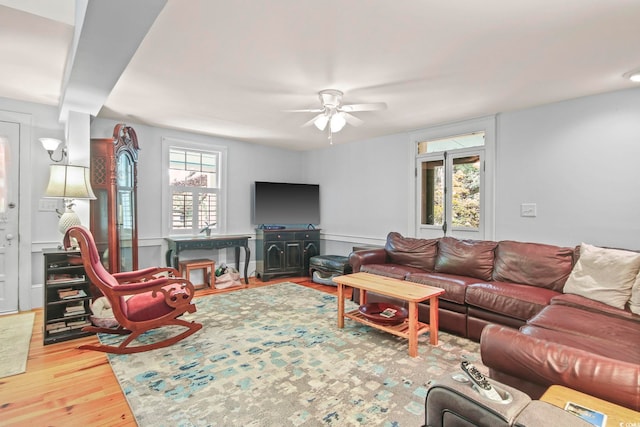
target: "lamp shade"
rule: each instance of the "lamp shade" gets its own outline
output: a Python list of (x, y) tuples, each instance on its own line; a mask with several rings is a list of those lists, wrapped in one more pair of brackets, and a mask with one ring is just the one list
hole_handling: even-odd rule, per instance
[(52, 138), (39, 138), (39, 140), (46, 151), (55, 151), (61, 143), (62, 141), (58, 139)]
[(342, 112), (338, 112), (332, 116), (330, 122), (331, 132), (336, 133), (342, 130), (346, 124), (346, 120), (343, 113)]
[(55, 198), (78, 199), (96, 199), (90, 184), (89, 168), (80, 166), (66, 165), (56, 165), (50, 165), (50, 179), (45, 193), (45, 197)]
[(323, 131), (326, 127), (330, 117), (325, 114), (321, 114), (323, 115), (319, 115), (314, 121), (314, 125), (320, 130)]

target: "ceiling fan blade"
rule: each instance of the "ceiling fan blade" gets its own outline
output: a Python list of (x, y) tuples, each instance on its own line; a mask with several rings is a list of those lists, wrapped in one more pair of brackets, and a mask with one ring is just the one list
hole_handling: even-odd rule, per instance
[(319, 113), (324, 112), (324, 109), (322, 108), (320, 109), (307, 109), (289, 110), (283, 110), (286, 112), (302, 112)]
[(360, 119), (351, 114), (344, 112), (343, 113), (346, 121), (351, 125), (356, 127), (362, 125), (364, 122)]
[(340, 106), (339, 109), (340, 111), (347, 112), (368, 111), (383, 110), (387, 108), (386, 103), (382, 102), (377, 103), (359, 104), (349, 104)]
[[(315, 116), (310, 120), (303, 124), (302, 127), (306, 127), (309, 126), (314, 125), (317, 119), (324, 115), (324, 113), (322, 113)], [(326, 127), (326, 122), (325, 125)]]

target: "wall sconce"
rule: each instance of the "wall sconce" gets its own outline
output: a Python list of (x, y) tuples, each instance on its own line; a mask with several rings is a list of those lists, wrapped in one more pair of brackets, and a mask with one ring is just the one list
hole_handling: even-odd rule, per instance
[(62, 147), (61, 153), (61, 157), (57, 160), (53, 158), (53, 154), (58, 148), (61, 145), (62, 141), (58, 139), (52, 138), (38, 138), (44, 148), (49, 154), (51, 160), (55, 162), (62, 162), (67, 155), (67, 150), (66, 145)]
[(58, 231), (64, 235), (70, 226), (81, 225), (81, 222), (77, 214), (72, 209), (74, 199), (96, 199), (90, 184), (89, 168), (80, 166), (54, 164), (56, 165), (50, 165), (50, 178), (44, 197), (49, 198), (63, 198), (65, 205), (65, 212), (57, 211), (60, 218), (58, 226)]

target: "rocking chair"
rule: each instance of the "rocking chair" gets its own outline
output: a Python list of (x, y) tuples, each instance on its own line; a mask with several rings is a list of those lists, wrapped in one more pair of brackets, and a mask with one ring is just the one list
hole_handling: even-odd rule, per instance
[[(86, 274), (90, 280), (104, 295), (110, 301), (116, 321), (120, 324), (117, 328), (107, 328), (92, 326), (85, 326), (82, 331), (123, 335), (130, 334), (119, 346), (100, 344), (81, 345), (79, 348), (119, 354), (137, 353), (164, 347), (175, 343), (191, 335), (202, 328), (201, 324), (177, 318), (186, 312), (194, 313), (197, 307), (191, 303), (195, 290), (191, 282), (180, 277), (176, 269), (170, 268), (148, 268), (135, 271), (110, 274), (103, 266), (91, 232), (84, 227), (75, 226), (68, 229), (64, 238), (65, 247), (69, 247), (71, 239), (76, 239), (79, 245)], [(148, 344), (129, 346), (134, 340), (147, 331), (170, 325), (185, 326), (187, 330), (166, 339)]]

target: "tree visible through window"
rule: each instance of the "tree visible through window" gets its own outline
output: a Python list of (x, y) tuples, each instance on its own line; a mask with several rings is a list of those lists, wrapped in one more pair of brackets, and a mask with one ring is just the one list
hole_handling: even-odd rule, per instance
[(448, 228), (467, 229), (479, 229), (481, 222), (481, 154), (484, 142), (484, 132), (465, 135), (418, 143), (418, 155), (421, 172), (421, 224), (441, 227), (446, 232)]
[(476, 155), (467, 157), (457, 158), (453, 159), (452, 194), (452, 227), (479, 228), (480, 224), (480, 157)]
[(219, 169), (221, 152), (210, 152), (170, 147), (169, 152), (169, 160), (170, 188), (172, 205), (171, 226), (173, 231), (192, 230), (195, 234), (207, 226), (213, 230), (217, 229), (218, 217), (218, 205), (220, 189)]

